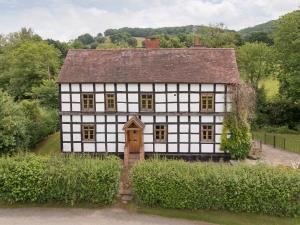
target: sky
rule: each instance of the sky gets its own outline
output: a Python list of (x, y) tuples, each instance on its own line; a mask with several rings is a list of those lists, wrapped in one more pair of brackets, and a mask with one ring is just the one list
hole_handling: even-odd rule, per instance
[(219, 23), (223, 23), (230, 29), (238, 30), (247, 27), (256, 25), (279, 17), (293, 10), (299, 9), (300, 4), (300, 0), (80, 0), (0, 0), (0, 34), (4, 34), (17, 31), (22, 27), (32, 28), (38, 34), (45, 38), (51, 38), (56, 40), (67, 41), (85, 33), (96, 34), (110, 28), (133, 27), (156, 27), (192, 25), (213, 25)]

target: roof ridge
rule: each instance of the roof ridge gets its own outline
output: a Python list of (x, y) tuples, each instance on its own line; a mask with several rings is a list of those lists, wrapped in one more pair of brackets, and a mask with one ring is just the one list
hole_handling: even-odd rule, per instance
[(70, 49), (67, 51), (122, 51), (127, 50), (138, 51), (138, 50), (142, 51), (146, 51), (169, 50), (234, 50), (234, 48), (200, 48), (196, 48), (190, 47), (192, 48), (127, 48), (109, 49)]

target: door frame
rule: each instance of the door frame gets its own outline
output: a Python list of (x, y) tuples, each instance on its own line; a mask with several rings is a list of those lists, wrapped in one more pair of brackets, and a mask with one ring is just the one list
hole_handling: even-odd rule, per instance
[[(125, 134), (126, 132), (125, 139), (126, 143), (128, 147), (129, 153), (140, 153), (140, 151), (142, 144), (142, 129), (138, 127), (134, 128), (129, 128), (125, 129)], [(138, 132), (137, 136), (139, 140), (138, 147), (138, 151), (133, 151), (130, 149), (129, 136), (131, 131), (136, 131)]]

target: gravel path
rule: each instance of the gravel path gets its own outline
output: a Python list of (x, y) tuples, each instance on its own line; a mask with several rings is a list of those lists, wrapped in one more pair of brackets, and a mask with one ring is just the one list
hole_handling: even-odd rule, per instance
[(155, 216), (132, 213), (120, 208), (96, 209), (52, 208), (2, 208), (0, 211), (0, 224), (3, 225), (70, 225), (214, 225), (210, 223), (167, 218)]

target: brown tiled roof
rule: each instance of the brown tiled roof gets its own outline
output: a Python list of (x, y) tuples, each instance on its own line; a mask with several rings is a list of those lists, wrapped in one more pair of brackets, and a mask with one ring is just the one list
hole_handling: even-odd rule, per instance
[(186, 48), (184, 49), (129, 49), (107, 50), (69, 50), (66, 58), (61, 70), (58, 81), (61, 83), (73, 83), (78, 82), (87, 83), (91, 82), (96, 83), (109, 83), (134, 82), (147, 83), (151, 82), (164, 83), (181, 83), (239, 83), (239, 75), (237, 67), (234, 49), (216, 48)]

